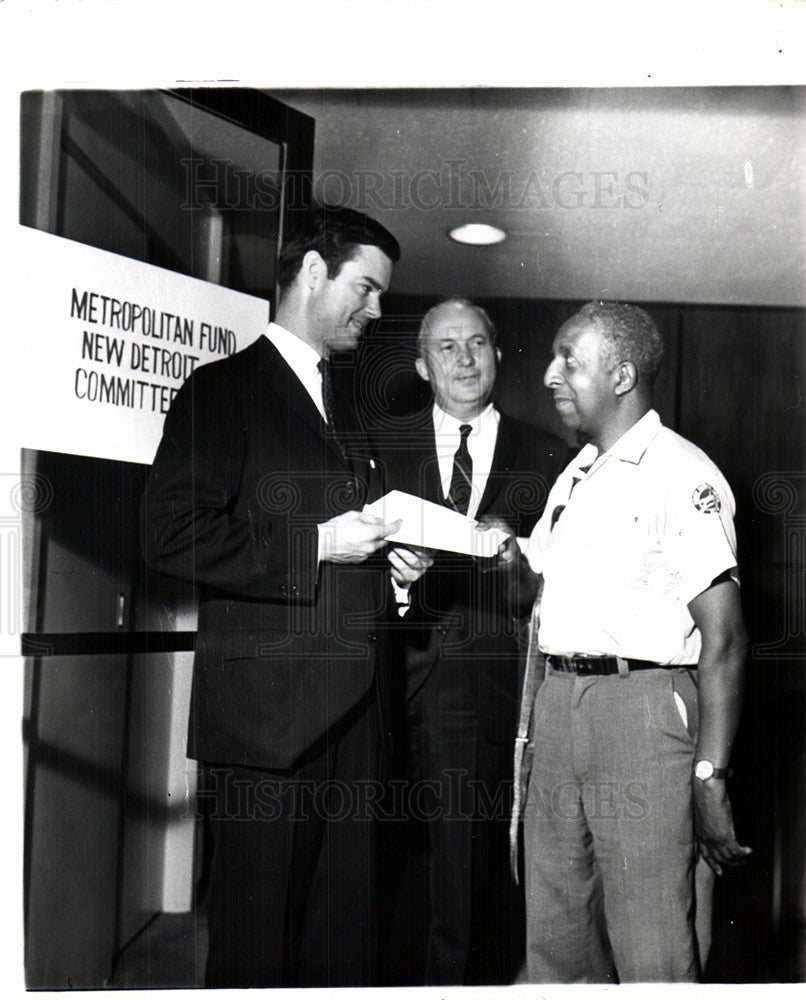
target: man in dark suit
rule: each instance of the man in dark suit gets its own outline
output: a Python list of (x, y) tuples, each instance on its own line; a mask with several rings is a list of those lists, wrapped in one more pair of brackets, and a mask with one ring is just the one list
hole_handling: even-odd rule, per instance
[[(376, 623), (386, 609), (389, 565), (372, 557), (396, 527), (359, 512), (381, 490), (376, 468), (350, 410), (335, 399), (326, 360), (331, 352), (354, 349), (366, 324), (380, 316), (380, 297), (387, 288), (400, 248), (391, 233), (359, 212), (329, 209), (312, 212), (308, 224), (285, 245), (279, 263), (280, 304), (266, 335), (242, 352), (194, 371), (173, 402), (142, 503), (142, 544), (149, 565), (197, 584), (201, 593), (187, 755), (204, 763), (206, 790), (213, 798), (210, 821), (214, 842), (208, 898), (209, 943), (208, 986), (369, 986), (374, 980), (375, 886), (372, 812), (366, 799), (377, 796), (383, 761), (383, 662)], [(410, 552), (395, 555), (397, 582), (414, 579), (426, 564)]]
[[(420, 894), (428, 901), (428, 930), (423, 982), (435, 985), (512, 982), (523, 954), (523, 905), (508, 873), (508, 821), (511, 790), (511, 745), (517, 722), (520, 623), (514, 619), (506, 569), (486, 561), (442, 551), (426, 574), (409, 591), (411, 606), (402, 616), (399, 633), (405, 656), (407, 769), (412, 794), (407, 797), (408, 815), (425, 821), (429, 873)], [(419, 424), (396, 436), (387, 431), (379, 440), (389, 486), (450, 506), (470, 518), (501, 520), (517, 535), (528, 536), (542, 509), (549, 487), (567, 459), (562, 442), (497, 410), (491, 401), (500, 356), (492, 323), (484, 310), (464, 300), (449, 300), (431, 308), (422, 321), (416, 370), (433, 388), (434, 404)]]

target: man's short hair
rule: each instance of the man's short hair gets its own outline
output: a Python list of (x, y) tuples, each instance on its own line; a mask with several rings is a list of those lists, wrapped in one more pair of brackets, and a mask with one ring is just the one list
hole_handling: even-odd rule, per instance
[(648, 313), (638, 306), (610, 301), (593, 301), (585, 304), (576, 315), (586, 320), (597, 323), (608, 343), (610, 354), (613, 362), (630, 361), (635, 365), (640, 381), (644, 381), (647, 386), (651, 386), (659, 370), (664, 354), (663, 342), (655, 323)]
[(424, 337), (436, 313), (447, 305), (461, 306), (472, 310), (479, 315), (492, 342), (496, 343), (497, 333), (494, 323), (485, 309), (469, 300), (457, 297), (444, 300), (431, 307), (424, 315), (419, 328), (417, 340), (418, 350), (421, 350)]
[(349, 208), (328, 206), (318, 206), (306, 213), (304, 220), (298, 224), (281, 250), (278, 264), (277, 281), (281, 290), (289, 288), (299, 272), (305, 254), (311, 250), (317, 251), (326, 263), (329, 278), (336, 278), (342, 265), (354, 257), (358, 246), (369, 245), (378, 247), (394, 264), (400, 259), (400, 247), (396, 239), (384, 226), (361, 212)]

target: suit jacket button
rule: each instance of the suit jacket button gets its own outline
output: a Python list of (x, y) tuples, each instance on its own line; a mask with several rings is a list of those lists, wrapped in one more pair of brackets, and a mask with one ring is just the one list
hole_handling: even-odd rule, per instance
[(285, 584), (281, 584), (279, 588), (279, 591), (282, 596), (286, 596), (287, 594), (287, 588)]

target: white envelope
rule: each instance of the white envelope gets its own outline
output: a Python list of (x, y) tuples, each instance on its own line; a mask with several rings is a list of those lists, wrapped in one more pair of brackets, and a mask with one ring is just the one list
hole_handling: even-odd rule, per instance
[(487, 558), (495, 556), (499, 547), (509, 536), (503, 531), (494, 527), (483, 531), (477, 530), (478, 522), (443, 506), (401, 491), (393, 490), (375, 502), (364, 507), (364, 512), (380, 518), (387, 524), (401, 518), (402, 523), (398, 531), (387, 537), (388, 541), (422, 547), (456, 552), (474, 556)]

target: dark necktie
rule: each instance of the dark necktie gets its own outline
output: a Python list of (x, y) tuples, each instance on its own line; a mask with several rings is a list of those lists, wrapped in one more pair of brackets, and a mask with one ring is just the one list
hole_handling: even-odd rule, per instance
[[(576, 487), (582, 480), (584, 476), (590, 470), (591, 465), (579, 469), (581, 476), (574, 475), (568, 499), (570, 501), (571, 495)], [(552, 513), (551, 525), (550, 530), (552, 530), (556, 524), (565, 509), (566, 504), (556, 506)]]
[(328, 359), (321, 358), (317, 366), (322, 378), (322, 397), (329, 431), (333, 436), (341, 456), (347, 461), (348, 457), (342, 441), (339, 435), (339, 425), (335, 400), (331, 368)]
[(460, 435), (460, 443), (454, 457), (448, 500), (457, 512), (466, 514), (468, 510), (472, 487), (472, 461), (467, 444), (467, 439), (472, 429), (471, 425), (464, 424), (459, 427)]

